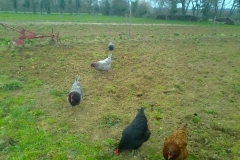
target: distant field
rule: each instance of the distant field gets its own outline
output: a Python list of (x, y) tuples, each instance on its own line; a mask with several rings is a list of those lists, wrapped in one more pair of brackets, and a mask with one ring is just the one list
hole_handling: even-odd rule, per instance
[[(52, 159), (56, 160), (63, 159), (93, 160), (97, 159), (118, 160), (144, 159), (149, 160), (163, 160), (162, 153), (164, 138), (187, 123), (189, 160), (221, 159), (226, 160), (238, 160), (240, 156), (240, 119), (239, 115), (240, 107), (240, 53), (240, 28), (235, 26), (215, 25), (208, 23), (203, 24), (185, 22), (180, 25), (176, 22), (165, 22), (156, 20), (138, 19), (132, 19), (132, 21), (140, 24), (131, 26), (131, 37), (128, 36), (128, 25), (112, 24), (127, 22), (126, 18), (85, 15), (78, 16), (64, 15), (37, 15), (1, 13), (1, 21), (18, 29), (23, 28), (34, 32), (38, 35), (49, 35), (53, 27), (54, 33), (59, 32), (61, 40), (54, 45), (49, 45), (49, 38), (28, 40), (25, 41), (25, 46), (12, 46), (11, 41), (17, 39), (19, 34), (0, 26), (0, 155), (0, 159)], [(140, 107), (144, 107), (152, 135), (150, 139), (136, 152), (134, 158), (130, 157), (130, 152), (126, 152), (119, 156), (114, 155), (114, 151), (120, 140), (122, 131), (135, 117)], [(80, 75), (84, 98), (79, 110), (70, 107), (66, 99), (76, 74)], [(114, 45), (112, 68), (108, 73), (99, 74), (89, 66), (91, 62), (105, 58), (111, 52), (106, 49), (110, 40)], [(89, 24), (97, 21), (109, 23), (100, 25)], [(56, 22), (53, 26), (50, 22)]]
[[(86, 14), (82, 14), (78, 15), (74, 14), (73, 15), (69, 14), (64, 14), (62, 15), (58, 13), (52, 13), (49, 15), (45, 14), (47, 13), (39, 14), (41, 13), (34, 14), (26, 12), (27, 13), (19, 13), (15, 14), (14, 12), (1, 12), (1, 21), (41, 21), (62, 22), (80, 22), (99, 23), (129, 23), (129, 18), (127, 17), (107, 16), (95, 14), (90, 14), (92, 15)], [(150, 24), (173, 24), (194, 25), (214, 25), (210, 22), (191, 22), (177, 21), (161, 20), (146, 18), (131, 18), (131, 22), (133, 23)], [(217, 24), (215, 25), (221, 26), (221, 24)]]

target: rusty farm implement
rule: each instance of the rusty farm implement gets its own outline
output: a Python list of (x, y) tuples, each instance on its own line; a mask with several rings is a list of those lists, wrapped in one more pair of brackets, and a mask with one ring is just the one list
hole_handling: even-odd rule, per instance
[(35, 35), (37, 34), (33, 32), (25, 29), (19, 30), (12, 27), (6, 24), (0, 22), (0, 23), (7, 31), (7, 28), (9, 28), (14, 31), (18, 32), (20, 35), (17, 40), (12, 40), (12, 43), (16, 45), (24, 45), (24, 40), (27, 39), (31, 39), (40, 38), (44, 39), (45, 37), (49, 37), (51, 38), (49, 42), (50, 45), (54, 45), (56, 41), (59, 41), (59, 33), (55, 34), (54, 35), (53, 30), (52, 28), (52, 33), (51, 33), (48, 35), (39, 35), (41, 36)]

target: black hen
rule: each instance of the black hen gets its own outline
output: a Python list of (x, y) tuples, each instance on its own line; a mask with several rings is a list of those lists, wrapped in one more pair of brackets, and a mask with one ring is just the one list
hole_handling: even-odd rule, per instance
[(113, 51), (114, 47), (114, 44), (110, 42), (109, 41), (108, 47), (109, 51)]
[(151, 133), (148, 127), (147, 120), (147, 119), (144, 113), (144, 108), (141, 108), (139, 112), (136, 116), (136, 117), (129, 126), (124, 129), (122, 133), (122, 137), (120, 141), (119, 145), (116, 151), (116, 154), (120, 154), (121, 152), (125, 150), (130, 150), (132, 149), (136, 150), (137, 149), (145, 142), (150, 138)]

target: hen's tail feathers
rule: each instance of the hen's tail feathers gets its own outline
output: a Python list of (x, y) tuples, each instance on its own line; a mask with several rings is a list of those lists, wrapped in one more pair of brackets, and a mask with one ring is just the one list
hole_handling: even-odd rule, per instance
[(139, 114), (144, 114), (144, 108), (142, 106), (139, 111)]
[(76, 75), (76, 77), (75, 81), (79, 81), (79, 75)]

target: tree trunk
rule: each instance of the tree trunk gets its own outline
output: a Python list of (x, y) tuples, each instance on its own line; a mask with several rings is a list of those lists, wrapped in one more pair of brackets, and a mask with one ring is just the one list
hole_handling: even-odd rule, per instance
[(219, 15), (219, 17), (221, 17), (224, 5), (225, 5), (225, 0), (223, 0), (221, 8)]
[(194, 6), (192, 10), (193, 12), (193, 16), (195, 16), (196, 8)]
[(189, 0), (185, 9), (185, 15), (187, 12), (188, 8), (191, 1), (192, 0)]
[(196, 5), (197, 9), (197, 13), (196, 16), (198, 17), (200, 9), (200, 6), (198, 5)]
[(51, 13), (51, 9), (49, 5), (47, 8), (47, 14), (50, 14)]
[(17, 13), (17, 0), (14, 0), (13, 3), (15, 13)]
[(185, 15), (186, 14), (185, 9), (185, 0), (181, 0), (182, 8), (182, 15)]
[(234, 0), (233, 3), (229, 13), (228, 17), (230, 17), (234, 11), (236, 6)]

